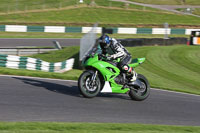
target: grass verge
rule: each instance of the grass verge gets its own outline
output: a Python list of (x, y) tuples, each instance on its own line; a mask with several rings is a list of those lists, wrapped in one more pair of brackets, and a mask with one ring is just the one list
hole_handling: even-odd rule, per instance
[(63, 10), (40, 12), (24, 13), (18, 14), (14, 14), (0, 15), (1, 24), (2, 23), (33, 23), (31, 24), (38, 23), (66, 23), (64, 22), (73, 23), (93, 23), (100, 22), (98, 23), (104, 26), (109, 26), (109, 24), (120, 24), (124, 25), (135, 24), (162, 24), (166, 22), (170, 24), (177, 25), (175, 24), (192, 25), (199, 25), (199, 18), (193, 16), (176, 14), (167, 12), (157, 11), (135, 10), (129, 9), (131, 10), (125, 10), (122, 8), (97, 7), (96, 7), (82, 7), (68, 10)]
[(192, 13), (196, 15), (200, 15), (200, 8), (196, 8)]
[(99, 133), (133, 133), (170, 133), (189, 133), (187, 132), (196, 133), (200, 133), (200, 127), (184, 126), (174, 126), (154, 125), (134, 124), (124, 124), (98, 123), (61, 123), (51, 122), (53, 123), (47, 122), (42, 123), (40, 122), (1, 122), (0, 125), (0, 132), (3, 133), (63, 133), (67, 132), (74, 133), (88, 133), (92, 132)]
[[(91, 4), (92, 0), (83, 0), (85, 1), (81, 4), (79, 1), (79, 0), (42, 0), (28, 0), (30, 1), (24, 0), (17, 0), (19, 1), (13, 0), (9, 0), (9, 2), (4, 0), (3, 0), (1, 1), (0, 2), (0, 13), (15, 13), (20, 11), (27, 12), (37, 10), (43, 10), (60, 9), (70, 7), (74, 7), (83, 5), (87, 5), (89, 6)], [(95, 0), (95, 4), (99, 6), (110, 7), (119, 7), (124, 8), (125, 6), (126, 5), (122, 2), (118, 2), (106, 0)], [(137, 9), (141, 9), (144, 7), (136, 5), (132, 5), (128, 7), (130, 8)], [(156, 10), (158, 9), (148, 8), (147, 6), (146, 10)]]
[(56, 73), (46, 72), (36, 71), (26, 70), (18, 69), (20, 70), (14, 69), (4, 68), (0, 67), (0, 72), (1, 70), (0, 74), (7, 75), (11, 75), (26, 76), (34, 77), (49, 78), (58, 79), (73, 80), (77, 80), (79, 76), (82, 72), (83, 71), (75, 69), (64, 73)]
[(139, 73), (146, 75), (150, 82), (152, 87), (167, 89), (175, 91), (187, 92), (188, 93), (200, 94), (200, 84), (199, 80), (200, 76), (199, 71), (200, 67), (200, 63), (199, 59), (200, 55), (198, 51), (200, 50), (200, 47), (190, 46), (166, 46), (162, 47), (160, 46), (154, 47), (156, 46), (152, 47), (140, 47), (128, 48), (128, 49), (132, 54), (135, 58), (138, 57), (146, 57), (146, 62), (136, 69)]

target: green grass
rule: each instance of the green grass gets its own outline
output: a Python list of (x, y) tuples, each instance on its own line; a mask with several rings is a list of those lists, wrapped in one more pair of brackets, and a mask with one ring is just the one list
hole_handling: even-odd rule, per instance
[(196, 8), (192, 13), (196, 15), (200, 15), (200, 8)]
[[(0, 16), (0, 24), (14, 24), (37, 25), (59, 25), (76, 26), (91, 25), (94, 23), (99, 22), (100, 26), (116, 26), (120, 27), (120, 26), (124, 27), (137, 26), (138, 24), (147, 25), (143, 27), (150, 27), (153, 25), (163, 25), (163, 23), (167, 22), (172, 25), (199, 25), (200, 20), (196, 17), (192, 16), (175, 14), (160, 10), (136, 5), (130, 4), (127, 10), (124, 3), (120, 2), (112, 2), (108, 0), (95, 0), (97, 7), (93, 7), (89, 6), (92, 0), (84, 0), (84, 4), (77, 4), (78, 0), (70, 0), (66, 1), (62, 0), (41, 0), (43, 1), (36, 0), (32, 0), (28, 1), (24, 0), (18, 0), (18, 3), (14, 0), (9, 1), (9, 5), (6, 0), (2, 0), (0, 3), (0, 13), (6, 13), (1, 15)], [(37, 12), (28, 12), (33, 10), (37, 10)], [(87, 5), (89, 7), (83, 7)], [(12, 14), (6, 14), (10, 12)], [(19, 10), (20, 12), (16, 12)]]
[[(185, 15), (181, 15), (168, 12), (160, 10), (136, 5), (130, 4), (127, 10), (124, 3), (120, 2), (112, 2), (108, 0), (95, 0), (97, 7), (93, 7), (89, 6), (92, 0), (84, 0), (84, 4), (77, 3), (80, 0), (28, 0), (30, 1), (24, 0), (10, 0), (9, 2), (6, 0), (0, 0), (0, 24), (13, 24), (36, 25), (58, 25), (77, 26), (81, 26), (85, 25), (86, 26), (91, 25), (94, 23), (99, 22), (100, 26), (127, 27), (131, 27), (139, 25), (137, 24), (146, 25), (142, 27), (152, 27), (152, 25), (157, 25), (162, 26), (166, 22), (172, 25), (199, 25), (200, 20), (197, 17)], [(169, 0), (169, 2), (165, 2), (168, 0), (157, 0), (157, 2), (171, 4), (173, 4), (173, 1), (178, 2), (178, 0)], [(200, 3), (199, 1), (195, 0), (186, 0), (187, 3), (196, 4)], [(149, 0), (145, 2), (156, 2), (156, 0)], [(38, 12), (30, 12), (34, 10)], [(6, 14), (10, 12), (12, 14)]]
[[(0, 38), (82, 38), (84, 34), (82, 33), (52, 33), (36, 32), (19, 32), (21, 33), (17, 32), (0, 32)], [(130, 38), (163, 38), (164, 36), (165, 35), (148, 34), (112, 34), (112, 37), (119, 39)], [(190, 36), (186, 35), (180, 35), (176, 34), (178, 35), (173, 34), (175, 35), (169, 35), (169, 37), (187, 37), (187, 38)], [(101, 34), (96, 35), (99, 37)]]
[(130, 1), (143, 3), (150, 4), (166, 5), (184, 5), (182, 4), (189, 5), (200, 5), (200, 1), (198, 0), (185, 0), (185, 3), (183, 2), (184, 0), (128, 0)]
[(61, 74), (62, 73), (54, 73), (48, 72), (34, 71), (28, 70), (18, 69), (20, 70), (14, 69), (4, 68), (0, 67), (0, 72), (1, 70), (0, 74), (7, 75), (11, 75), (26, 76), (34, 77), (49, 78), (58, 79), (73, 80), (77, 80), (82, 71), (78, 70), (74, 69), (76, 70), (66, 72)]
[(62, 10), (57, 11), (41, 12), (19, 14), (1, 15), (0, 17), (1, 23), (26, 23), (24, 24), (33, 23), (59, 23), (64, 24), (65, 22), (72, 23), (93, 23), (100, 22), (98, 23), (105, 26), (109, 26), (109, 24), (119, 24), (117, 25), (124, 24), (130, 24), (128, 25), (135, 24), (162, 24), (166, 22), (170, 24), (172, 24), (199, 25), (200, 20), (197, 17), (185, 15), (180, 15), (172, 13), (157, 12), (145, 11), (137, 11), (118, 9), (114, 9), (106, 8), (102, 10), (100, 9), (102, 8), (76, 8), (78, 9)]
[(187, 132), (194, 133), (200, 133), (200, 127), (184, 126), (176, 126), (154, 125), (134, 124), (124, 124), (98, 123), (61, 123), (51, 122), (53, 123), (47, 122), (42, 123), (40, 122), (1, 122), (0, 125), (0, 132), (3, 133), (69, 133), (67, 132), (74, 133), (102, 133), (189, 133)]
[[(79, 3), (79, 0), (27, 0), (9, 0), (9, 2), (5, 0), (1, 0), (0, 3), (0, 13), (7, 13), (19, 11), (27, 11), (36, 10), (53, 9), (59, 9), (68, 7), (73, 6), (77, 6), (85, 4), (86, 5), (90, 5), (92, 0), (84, 0), (84, 3), (82, 4)], [(95, 0), (96, 5), (99, 6), (112, 7), (116, 7), (125, 8), (125, 4), (122, 2), (117, 2), (106, 0)], [(142, 6), (132, 5), (128, 8), (141, 9), (142, 9)], [(146, 9), (151, 10), (158, 10), (156, 9), (150, 8), (146, 8)]]
[[(196, 94), (200, 94), (200, 80), (199, 82), (200, 76), (200, 52), (199, 54), (200, 47), (196, 46), (182, 46), (184, 45), (178, 46), (160, 46), (138, 47), (128, 47), (129, 52), (133, 55), (133, 58), (146, 57), (145, 63), (135, 69), (137, 72), (145, 75), (150, 81), (151, 87), (164, 89), (176, 91)], [(72, 57), (76, 59), (75, 64), (76, 69), (67, 72), (63, 74), (46, 72), (34, 71), (20, 70), (16, 70), (5, 68), (0, 68), (0, 73), (2, 74), (17, 75), (21, 75), (39, 77), (44, 77), (55, 78), (66, 79), (77, 80), (82, 71), (78, 69), (79, 46), (74, 46), (72, 47), (68, 47), (62, 50), (58, 51), (54, 51), (43, 54), (33, 55), (32, 57), (41, 59), (45, 61), (52, 62), (57, 62), (65, 60)]]
[(146, 75), (150, 82), (152, 87), (158, 88), (162, 88), (172, 90), (190, 93), (200, 94), (200, 80), (199, 82), (200, 74), (200, 61), (199, 59), (200, 55), (199, 53), (200, 47), (190, 46), (167, 46), (163, 47), (157, 46), (159, 47), (142, 47), (128, 48), (134, 57), (146, 57), (147, 61), (140, 67), (136, 68), (137, 71)]
[[(61, 50), (57, 51), (53, 51), (45, 53), (39, 54), (37, 54), (30, 57), (36, 58), (39, 58), (48, 62), (60, 62), (66, 60), (68, 58), (75, 57), (72, 55), (78, 53), (80, 48), (77, 46), (69, 46), (71, 47), (67, 47)], [(50, 57), (52, 58), (49, 58)]]
[(54, 8), (58, 8), (67, 6), (76, 5), (78, 1), (79, 0), (66, 0), (68, 1), (64, 0), (8, 0), (10, 1), (5, 0), (1, 0), (0, 3), (0, 12), (8, 12), (21, 11), (28, 10), (43, 9)]

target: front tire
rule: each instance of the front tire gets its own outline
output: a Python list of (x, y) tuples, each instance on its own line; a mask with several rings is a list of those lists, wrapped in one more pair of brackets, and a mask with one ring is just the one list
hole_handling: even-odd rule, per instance
[(137, 89), (130, 89), (129, 93), (129, 97), (130, 96), (132, 100), (140, 101), (144, 100), (149, 96), (150, 92), (150, 86), (148, 81), (143, 75), (139, 74), (137, 75), (137, 79), (141, 81), (142, 85), (142, 87), (136, 90)]
[(80, 91), (80, 92), (84, 97), (88, 98), (92, 98), (96, 96), (100, 91), (101, 87), (101, 83), (99, 78), (97, 74), (95, 81), (93, 81), (93, 85), (91, 85), (92, 81), (91, 82), (92, 75), (96, 72), (92, 71), (86, 71), (82, 73), (79, 78), (78, 83), (78, 87)]

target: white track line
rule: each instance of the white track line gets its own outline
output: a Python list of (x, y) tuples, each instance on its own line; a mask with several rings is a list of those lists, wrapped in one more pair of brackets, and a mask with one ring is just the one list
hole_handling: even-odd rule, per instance
[(182, 92), (179, 92), (167, 90), (159, 89), (155, 88), (151, 88), (152, 90), (159, 91), (167, 92), (179, 94), (185, 95), (196, 96), (200, 97), (200, 95), (195, 94), (191, 94)]
[(34, 79), (39, 79), (46, 80), (59, 81), (66, 81), (73, 82), (77, 83), (77, 81), (73, 80), (69, 80), (59, 79), (45, 78), (34, 77), (24, 76), (10, 75), (0, 75), (0, 77), (17, 77), (21, 78)]
[[(24, 76), (10, 75), (0, 75), (0, 77), (17, 77), (21, 78), (36, 79), (48, 80), (57, 81), (67, 81), (76, 83), (79, 81), (71, 80), (57, 79), (48, 78), (44, 78), (34, 77)], [(159, 89), (155, 88), (151, 88), (152, 90), (159, 91), (167, 92), (179, 94), (187, 95), (194, 96), (198, 96), (199, 98), (200, 95), (192, 94), (181, 92), (172, 91), (168, 90)]]

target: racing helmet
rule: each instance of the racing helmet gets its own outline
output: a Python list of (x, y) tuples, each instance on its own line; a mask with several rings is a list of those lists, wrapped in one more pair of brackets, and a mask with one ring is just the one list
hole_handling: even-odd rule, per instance
[(102, 48), (108, 48), (110, 45), (110, 37), (108, 35), (104, 35), (99, 38), (99, 43)]

